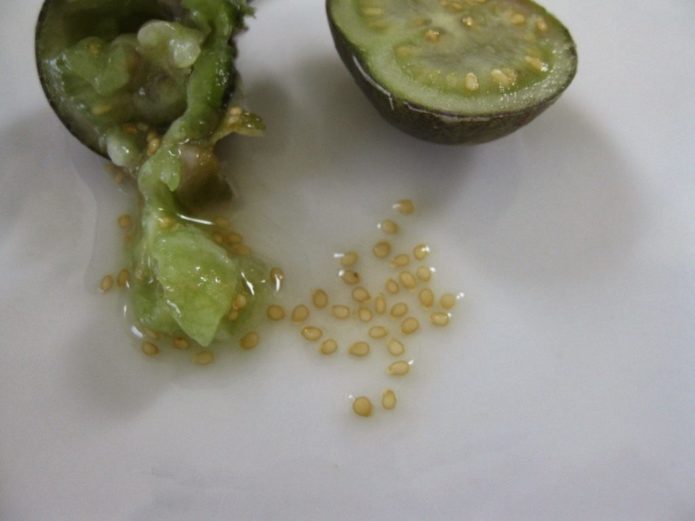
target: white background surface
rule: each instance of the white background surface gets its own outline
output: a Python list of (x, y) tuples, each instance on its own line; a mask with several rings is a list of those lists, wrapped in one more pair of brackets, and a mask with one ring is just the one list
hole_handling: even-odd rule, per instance
[(379, 392), (386, 380), (344, 358), (325, 361), (283, 329), (267, 333), (263, 346), (252, 353), (231, 352), (204, 370), (168, 356), (146, 361), (131, 345), (118, 316), (118, 298), (95, 293), (100, 273), (117, 268), (118, 243), (114, 220), (130, 200), (101, 172), (100, 162), (67, 135), (42, 98), (33, 63), (33, 25), (39, 1), (5, 0), (0, 28), (0, 436), (0, 520), (52, 520), (516, 520), (692, 521), (695, 517), (695, 67), (695, 4), (690, 0), (652, 2), (547, 0), (545, 4), (571, 28), (579, 48), (581, 70), (559, 103), (525, 129), (503, 140), (472, 148), (448, 148), (417, 142), (382, 122), (356, 88), (333, 51), (321, 1), (259, 1), (257, 17), (239, 43), (248, 106), (263, 114), (269, 128), (266, 138), (230, 142), (226, 154), (243, 196), (237, 219), (263, 253), (282, 262), (291, 275), (290, 292), (300, 293), (330, 277), (331, 253), (348, 245), (370, 244), (374, 224), (394, 198), (410, 195), (420, 202), (421, 217), (409, 229), (433, 243), (442, 279), (467, 293), (450, 332), (422, 338), (427, 344), (394, 412), (362, 421), (349, 413), (348, 393)]

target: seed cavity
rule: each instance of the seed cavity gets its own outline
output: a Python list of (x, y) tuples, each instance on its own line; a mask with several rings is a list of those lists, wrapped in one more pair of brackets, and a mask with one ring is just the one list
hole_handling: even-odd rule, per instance
[(407, 317), (402, 321), (401, 326), (401, 333), (408, 335), (415, 333), (419, 329), (420, 325), (419, 321), (414, 317)]
[(314, 326), (306, 326), (302, 328), (301, 333), (304, 338), (310, 341), (316, 341), (320, 339), (323, 335), (323, 331), (319, 328)]
[(207, 351), (202, 351), (197, 353), (193, 355), (192, 360), (195, 364), (203, 366), (209, 365), (213, 363), (215, 358), (213, 352), (205, 350)]
[(353, 402), (352, 407), (355, 414), (362, 417), (370, 417), (373, 411), (373, 407), (371, 401), (366, 396), (361, 396), (356, 398)]
[(293, 322), (298, 323), (304, 322), (309, 316), (310, 312), (307, 306), (301, 304), (294, 307), (292, 311), (291, 318)]
[(385, 258), (390, 254), (391, 250), (391, 244), (387, 241), (378, 241), (374, 246), (372, 250), (374, 255), (378, 258)]
[(370, 347), (368, 343), (363, 341), (359, 341), (352, 344), (349, 349), (349, 353), (354, 356), (362, 357), (368, 355), (370, 351)]
[(325, 291), (321, 289), (317, 289), (312, 296), (312, 301), (315, 307), (320, 309), (325, 308), (328, 304), (328, 296)]
[(254, 348), (258, 345), (260, 338), (258, 332), (250, 332), (242, 336), (240, 340), (240, 347), (245, 350), (249, 350)]
[(272, 320), (277, 321), (281, 320), (285, 318), (285, 311), (283, 307), (279, 305), (269, 305), (266, 312), (268, 318)]
[(386, 389), (383, 393), (381, 402), (383, 408), (387, 410), (391, 410), (395, 408), (397, 403), (397, 399), (396, 395), (394, 391), (390, 389)]
[(407, 374), (410, 370), (410, 363), (406, 361), (397, 361), (389, 365), (387, 371), (390, 375), (399, 376), (403, 376)]
[(385, 337), (388, 335), (388, 331), (385, 327), (381, 326), (374, 326), (369, 329), (368, 333), (370, 337), (376, 339), (380, 339)]
[(327, 339), (322, 342), (319, 351), (324, 355), (330, 355), (335, 353), (338, 349), (338, 345), (335, 340), (331, 338), (332, 339)]

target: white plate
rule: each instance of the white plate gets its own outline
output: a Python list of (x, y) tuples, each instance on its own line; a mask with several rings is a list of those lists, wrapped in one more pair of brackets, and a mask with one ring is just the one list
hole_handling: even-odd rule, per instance
[(571, 28), (580, 48), (580, 73), (557, 105), (526, 128), (500, 141), (477, 147), (441, 147), (414, 140), (383, 123), (357, 89), (334, 52), (320, 0), (259, 1), (257, 16), (239, 42), (247, 105), (264, 115), (269, 130), (265, 139), (233, 139), (225, 153), (243, 196), (236, 218), (261, 253), (284, 264), (290, 276), (289, 296), (331, 283), (334, 250), (367, 246), (379, 234), (373, 226), (397, 197), (412, 196), (419, 204), (419, 216), (406, 226), (411, 237), (427, 239), (434, 247), (439, 285), (467, 292), (450, 330), (422, 336), (416, 370), (398, 386), (402, 401), (395, 411), (364, 420), (352, 416), (348, 394), (377, 393), (390, 383), (377, 364), (338, 358), (322, 359), (285, 326), (266, 332), (261, 348), (247, 354), (232, 350), (203, 370), (167, 351), (157, 360), (144, 359), (132, 346), (118, 316), (119, 298), (94, 291), (101, 273), (118, 268), (119, 247), (114, 219), (130, 202), (101, 170), (101, 162), (69, 137), (46, 104), (36, 78), (33, 59), (33, 25), (40, 1), (5, 0), (0, 28), (0, 158), (0, 520), (457, 520), (695, 520), (695, 121), (693, 25), (695, 5), (691, 0), (584, 2), (549, 0), (545, 3)]

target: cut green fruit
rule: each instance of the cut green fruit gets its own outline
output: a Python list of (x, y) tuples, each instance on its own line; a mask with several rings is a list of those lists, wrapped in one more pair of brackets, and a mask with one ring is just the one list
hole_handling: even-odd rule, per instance
[(575, 45), (568, 30), (541, 6), (529, 0), (326, 0), (330, 28), (339, 54), (361, 88), (383, 116), (398, 128), (421, 139), (442, 143), (481, 143), (501, 137), (525, 125), (553, 103), (568, 86), (576, 73), (577, 58)]

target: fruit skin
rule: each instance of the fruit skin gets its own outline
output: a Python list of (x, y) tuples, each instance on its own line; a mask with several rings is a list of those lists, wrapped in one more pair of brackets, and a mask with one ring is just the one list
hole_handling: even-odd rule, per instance
[(523, 110), (472, 116), (460, 113), (433, 110), (393, 95), (370, 75), (362, 58), (362, 51), (347, 40), (332, 19), (330, 11), (331, 0), (326, 0), (326, 8), (330, 29), (337, 52), (360, 88), (384, 119), (407, 134), (426, 141), (442, 144), (478, 144), (488, 142), (506, 136), (529, 123), (555, 102), (571, 83), (577, 71), (577, 52), (569, 31), (563, 27), (569, 41), (573, 42), (571, 50), (574, 66), (572, 73), (553, 96)]

